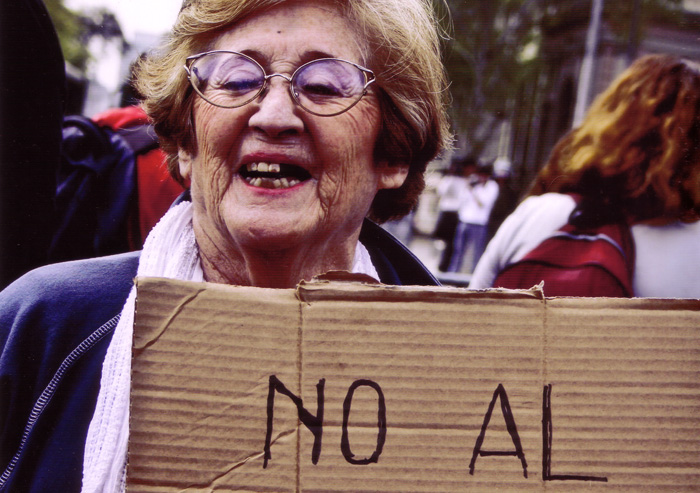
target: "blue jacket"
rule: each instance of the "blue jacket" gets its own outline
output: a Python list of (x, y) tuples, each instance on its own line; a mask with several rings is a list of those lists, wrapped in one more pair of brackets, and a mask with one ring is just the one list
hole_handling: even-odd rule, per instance
[[(80, 491), (85, 440), (96, 402), (103, 360), (113, 332), (137, 271), (139, 251), (114, 256), (50, 265), (30, 272), (0, 293), (0, 452), (0, 492), (67, 492)], [(383, 283), (398, 285), (437, 285), (437, 281), (411, 252), (376, 224), (366, 221), (359, 238), (366, 247)]]

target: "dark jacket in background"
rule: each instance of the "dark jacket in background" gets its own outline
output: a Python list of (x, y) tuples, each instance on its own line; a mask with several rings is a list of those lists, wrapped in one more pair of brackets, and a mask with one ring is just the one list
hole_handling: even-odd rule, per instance
[(55, 189), (55, 174), (59, 163), (65, 84), (64, 61), (56, 33), (42, 0), (7, 0), (0, 2), (0, 48), (1, 52), (0, 87), (0, 290), (32, 268), (45, 264), (53, 226), (53, 200)]

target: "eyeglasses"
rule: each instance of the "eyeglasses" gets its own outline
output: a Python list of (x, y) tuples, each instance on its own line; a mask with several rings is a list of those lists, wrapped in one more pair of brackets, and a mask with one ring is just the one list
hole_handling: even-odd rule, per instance
[(204, 100), (215, 106), (226, 108), (235, 108), (240, 107), (252, 101), (264, 92), (269, 80), (273, 77), (280, 77), (290, 82), (290, 92), (293, 99), (297, 104), (309, 113), (320, 116), (335, 116), (348, 110), (358, 103), (367, 92), (368, 86), (376, 80), (374, 73), (370, 70), (348, 61), (335, 58), (325, 58), (313, 60), (298, 67), (290, 77), (279, 73), (267, 75), (261, 65), (249, 56), (237, 52), (216, 50), (188, 57), (184, 67), (193, 88)]

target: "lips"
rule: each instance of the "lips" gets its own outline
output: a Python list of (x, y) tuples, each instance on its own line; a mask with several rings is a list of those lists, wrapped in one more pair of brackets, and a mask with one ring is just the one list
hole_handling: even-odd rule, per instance
[(301, 167), (296, 165), (281, 163), (254, 162), (242, 167), (239, 173), (244, 180), (250, 185), (255, 187), (271, 189), (283, 189), (290, 188), (298, 184), (311, 178), (310, 173)]

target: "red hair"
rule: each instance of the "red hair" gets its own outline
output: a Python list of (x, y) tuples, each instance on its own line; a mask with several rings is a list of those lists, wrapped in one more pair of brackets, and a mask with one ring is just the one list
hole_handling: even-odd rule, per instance
[(621, 209), (622, 214), (631, 222), (646, 222), (663, 223), (678, 220), (693, 222), (700, 219), (700, 69), (696, 64), (665, 55), (651, 55), (640, 58), (622, 74), (594, 101), (581, 126), (572, 130), (557, 143), (547, 163), (538, 174), (530, 195), (537, 195), (548, 192), (578, 193), (586, 197), (592, 196)]

